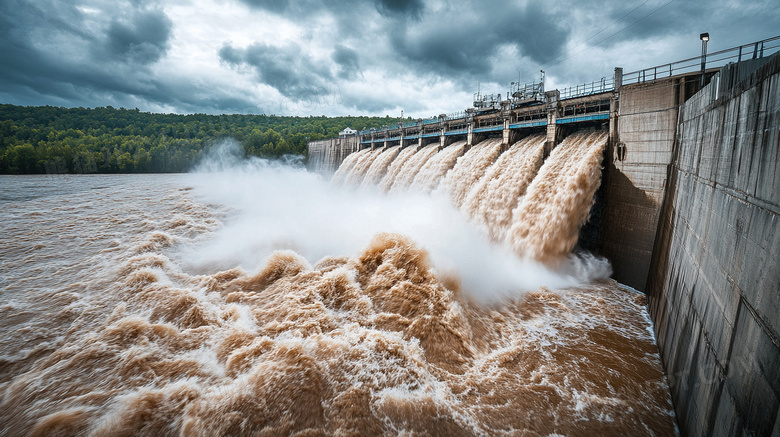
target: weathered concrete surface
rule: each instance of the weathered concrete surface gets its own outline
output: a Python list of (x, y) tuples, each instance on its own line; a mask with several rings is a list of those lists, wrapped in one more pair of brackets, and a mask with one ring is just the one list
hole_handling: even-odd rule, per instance
[[(604, 173), (605, 201), (597, 250), (613, 264), (614, 278), (641, 291), (645, 291), (660, 210), (663, 201), (667, 168), (671, 161), (676, 128), (681, 84), (684, 78), (675, 77), (651, 83), (622, 86), (619, 90), (617, 114), (616, 132), (612, 132), (612, 140), (606, 156)], [(623, 149), (624, 153), (618, 154), (618, 146)]]
[(331, 174), (335, 172), (348, 154), (360, 149), (359, 137), (355, 136), (346, 136), (343, 137), (312, 141), (308, 143), (307, 152), (307, 165), (310, 171), (326, 174)]
[[(669, 171), (666, 192), (648, 283), (649, 304), (681, 431), (689, 436), (732, 435), (780, 436), (780, 206), (780, 58), (776, 57), (735, 87), (729, 69), (680, 107), (678, 139)], [(663, 176), (648, 166), (650, 180)], [(745, 74), (733, 69), (734, 74)]]

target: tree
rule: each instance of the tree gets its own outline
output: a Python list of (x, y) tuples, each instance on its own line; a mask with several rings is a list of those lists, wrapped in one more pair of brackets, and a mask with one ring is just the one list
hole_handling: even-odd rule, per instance
[(118, 169), (120, 173), (130, 173), (134, 172), (134, 161), (132, 157), (129, 152), (125, 152), (117, 157), (117, 161)]
[(28, 143), (15, 146), (11, 149), (9, 156), (9, 166), (12, 173), (16, 173), (29, 174), (38, 172), (37, 164), (38, 158), (36, 151), (33, 145)]
[(285, 117), (261, 115), (216, 115), (194, 114), (188, 115), (143, 113), (136, 109), (94, 108), (25, 107), (0, 104), (0, 174), (17, 174), (49, 172), (174, 172), (187, 171), (205, 148), (228, 137), (240, 141), (248, 155), (276, 158), (286, 154), (305, 154), (308, 140), (315, 140), (335, 135), (345, 127), (377, 127), (394, 121), (376, 117)]

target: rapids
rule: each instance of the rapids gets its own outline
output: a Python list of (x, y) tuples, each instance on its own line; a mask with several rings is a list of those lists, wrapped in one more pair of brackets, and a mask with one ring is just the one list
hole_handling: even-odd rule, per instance
[[(674, 435), (674, 416), (642, 295), (607, 278), (595, 279), (540, 264), (508, 242), (537, 200), (536, 178), (545, 175), (564, 186), (594, 179), (584, 162), (571, 172), (544, 170), (548, 164), (575, 157), (541, 159), (540, 138), (526, 138), (500, 154), (492, 143), (466, 151), (463, 143), (451, 151), (395, 149), (350, 154), (331, 183), (298, 167), (262, 162), (236, 162), (218, 172), (183, 175), (132, 175), (0, 177), (0, 205), (4, 239), (0, 251), (2, 298), (0, 310), (0, 435), (149, 435), (343, 435)], [(588, 208), (588, 190), (554, 199)], [(468, 187), (457, 184), (453, 172), (468, 161)], [(585, 143), (602, 141), (589, 132)], [(583, 215), (574, 213), (568, 219), (580, 223)]]

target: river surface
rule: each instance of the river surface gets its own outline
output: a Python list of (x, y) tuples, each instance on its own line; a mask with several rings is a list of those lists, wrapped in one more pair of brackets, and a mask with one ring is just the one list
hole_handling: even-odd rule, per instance
[(0, 176), (0, 435), (41, 435), (307, 435), (450, 435), (575, 436), (674, 435), (676, 423), (643, 296), (609, 279), (552, 270), (499, 248), (432, 196), (387, 197), (336, 186), (300, 168), (283, 169), (263, 164), (251, 169), (218, 174), (143, 175)]

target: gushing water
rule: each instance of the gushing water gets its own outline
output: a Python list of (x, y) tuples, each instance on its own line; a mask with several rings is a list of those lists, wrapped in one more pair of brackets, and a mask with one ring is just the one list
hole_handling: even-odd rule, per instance
[(364, 179), (362, 183), (363, 186), (373, 186), (379, 183), (383, 177), (387, 174), (388, 168), (393, 160), (397, 157), (401, 149), (400, 145), (393, 147), (389, 147), (374, 159), (367, 171)]
[[(437, 189), (447, 195), (454, 206), (463, 210), (472, 223), (482, 228), (492, 240), (511, 248), (522, 258), (529, 258), (554, 266), (564, 266), (577, 258), (567, 257), (576, 246), (580, 227), (588, 218), (594, 195), (600, 183), (601, 160), (607, 137), (605, 132), (584, 131), (571, 134), (552, 152), (548, 160), (543, 162), (545, 135), (530, 136), (514, 144), (503, 154), (502, 139), (488, 139), (466, 150), (466, 143), (459, 142), (440, 151), (435, 143), (418, 151), (407, 149), (399, 153), (397, 167), (393, 162), (381, 185), (394, 194), (407, 190), (427, 192)], [(356, 164), (347, 160), (332, 179), (336, 182), (343, 180), (362, 180), (364, 169), (380, 155), (380, 151), (361, 151)], [(603, 261), (595, 263), (596, 276), (609, 274), (608, 266)]]
[[(0, 435), (201, 435), (673, 435), (674, 418), (642, 296), (606, 278), (589, 283), (517, 257), (510, 247), (490, 243), (444, 195), (397, 192), (391, 196), (329, 183), (299, 167), (228, 157), (210, 173), (166, 175), (0, 177), (0, 218), (6, 238), (0, 249), (2, 300), (0, 311)], [(355, 183), (378, 179), (389, 150), (376, 154)], [(392, 159), (380, 184), (397, 174), (415, 150), (403, 149)], [(369, 151), (350, 154), (336, 178), (343, 183), (361, 158), (368, 160)], [(489, 168), (477, 179), (474, 190), (488, 177), (503, 177)], [(533, 149), (535, 139), (514, 146)]]
[(413, 181), (419, 171), (425, 164), (438, 150), (438, 144), (432, 144), (424, 147), (409, 158), (400, 169), (390, 189), (390, 192), (398, 192), (407, 188)]
[(509, 238), (514, 249), (520, 255), (549, 263), (554, 262), (569, 254), (576, 244), (581, 226), (587, 221), (601, 177), (600, 165), (608, 134), (601, 132), (584, 132), (572, 134), (554, 149), (529, 186), (526, 194), (513, 214), (513, 224), (509, 232)]
[(543, 162), (544, 145), (546, 140), (546, 135), (532, 135), (516, 143), (506, 152), (502, 154), (496, 162), (474, 188), (469, 192), (464, 204), (464, 208), (475, 223), (480, 226), (484, 226), (493, 241), (504, 241), (512, 222), (512, 213), (519, 201), (525, 194), (527, 188), (536, 175)]
[(364, 149), (348, 155), (333, 176), (332, 180), (335, 182), (343, 182), (350, 174), (353, 169), (373, 151), (370, 149)]
[[(382, 179), (379, 185), (382, 191), (387, 192), (391, 189), (399, 173), (404, 167), (406, 163), (417, 151), (416, 147), (411, 146), (403, 149), (398, 155), (396, 159), (392, 161), (386, 175)], [(333, 181), (337, 181), (334, 178)]]
[(379, 148), (363, 155), (358, 159), (353, 167), (345, 178), (345, 183), (352, 185), (360, 185), (369, 169), (374, 161), (383, 151), (383, 149)]
[(416, 176), (412, 183), (412, 187), (426, 193), (434, 190), (449, 171), (455, 166), (457, 159), (461, 156), (466, 145), (466, 141), (459, 141), (445, 148), (426, 161)]
[(453, 204), (457, 207), (462, 206), (469, 192), (495, 161), (501, 151), (501, 139), (492, 139), (476, 145), (459, 158), (457, 164), (446, 176), (443, 183), (448, 193)]

